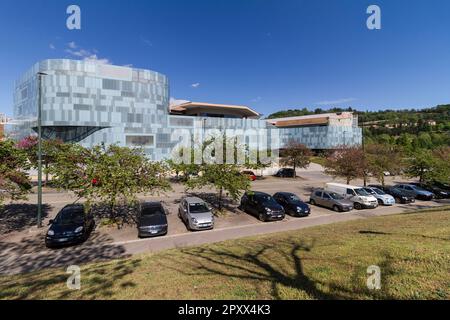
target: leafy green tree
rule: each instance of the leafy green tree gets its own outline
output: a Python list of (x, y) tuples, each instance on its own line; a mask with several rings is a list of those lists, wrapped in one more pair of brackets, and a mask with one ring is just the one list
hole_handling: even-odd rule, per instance
[(170, 185), (165, 177), (167, 169), (162, 163), (148, 161), (141, 149), (134, 149), (112, 145), (108, 146), (100, 145), (88, 150), (78, 145), (67, 145), (63, 152), (57, 155), (55, 164), (51, 169), (55, 183), (62, 188), (73, 191), (80, 198), (86, 198), (86, 207), (91, 208), (96, 202), (104, 205), (108, 210), (106, 215), (111, 222), (121, 225), (129, 219), (129, 215), (125, 214), (122, 208), (129, 208), (137, 203), (137, 194), (156, 193), (170, 189)]
[(385, 182), (385, 177), (384, 172), (388, 172), (395, 173), (399, 172), (402, 166), (402, 160), (403, 158), (402, 153), (398, 146), (392, 145), (372, 144), (366, 146), (366, 159), (369, 172), (373, 174), (380, 183), (384, 186)]
[(448, 151), (443, 151), (442, 153), (436, 152), (426, 149), (416, 149), (410, 156), (407, 161), (407, 166), (405, 172), (406, 176), (413, 178), (419, 177), (420, 182), (423, 182), (433, 180), (444, 181), (448, 181), (448, 168), (449, 164)]
[(2, 205), (6, 197), (10, 198), (12, 200), (16, 200), (25, 199), (25, 195), (31, 190), (31, 181), (26, 171), (30, 169), (30, 166), (28, 161), (26, 152), (16, 147), (15, 143), (10, 140), (0, 140), (0, 205)]
[(281, 156), (280, 163), (285, 166), (292, 166), (294, 170), (294, 178), (296, 175), (296, 168), (307, 168), (311, 161), (312, 151), (303, 144), (299, 143), (294, 140), (290, 140), (281, 152), (280, 155)]
[[(224, 194), (227, 193), (228, 197), (236, 201), (243, 192), (249, 190), (250, 186), (250, 182), (247, 176), (241, 174), (241, 170), (247, 162), (247, 158), (245, 158), (244, 164), (238, 164), (237, 150), (249, 150), (246, 146), (237, 145), (236, 140), (231, 137), (219, 136), (209, 138), (201, 144), (194, 145), (190, 152), (191, 158), (196, 150), (201, 150), (203, 156), (200, 164), (192, 164), (188, 163), (184, 165), (198, 172), (198, 175), (191, 176), (183, 181), (188, 191), (197, 188), (212, 187), (217, 191), (218, 209), (222, 211)], [(225, 157), (227, 153), (227, 148), (232, 148), (232, 153), (234, 156), (232, 163), (227, 163), (224, 159), (220, 159), (221, 156)], [(189, 155), (189, 150), (184, 150), (185, 153)], [(248, 153), (243, 156), (247, 157)]]
[[(42, 140), (42, 155), (43, 171), (45, 175), (44, 185), (48, 184), (49, 178), (49, 167), (55, 162), (55, 158), (58, 153), (62, 150), (64, 144), (62, 140), (56, 139), (52, 139), (48, 140)], [(21, 140), (17, 144), (18, 148), (22, 149), (27, 153), (31, 166), (36, 169), (38, 168), (38, 138), (35, 136), (28, 136)]]
[(202, 164), (200, 167), (201, 174), (186, 181), (187, 190), (191, 190), (197, 188), (201, 188), (209, 186), (216, 189), (218, 193), (218, 197), (219, 210), (221, 210), (223, 206), (223, 202), (224, 192), (226, 192), (230, 198), (235, 201), (238, 200), (242, 192), (246, 191), (250, 189), (250, 181), (247, 176), (240, 174), (240, 166), (233, 164)]
[(364, 155), (362, 148), (355, 146), (343, 146), (338, 149), (330, 153), (325, 162), (325, 173), (330, 175), (334, 177), (342, 177), (346, 179), (347, 184), (349, 184), (351, 180), (358, 178), (364, 178), (367, 167)]

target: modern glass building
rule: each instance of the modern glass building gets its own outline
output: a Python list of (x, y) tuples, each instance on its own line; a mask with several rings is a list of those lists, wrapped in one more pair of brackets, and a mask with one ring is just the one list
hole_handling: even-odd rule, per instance
[(354, 121), (349, 125), (336, 125), (330, 121), (321, 124), (284, 126), (279, 123), (260, 119), (258, 113), (247, 107), (187, 102), (176, 106), (169, 106), (169, 80), (164, 74), (148, 70), (101, 64), (93, 62), (62, 59), (46, 60), (37, 63), (16, 82), (14, 96), (14, 127), (11, 133), (16, 140), (36, 132), (39, 89), (38, 72), (43, 73), (41, 85), (42, 117), (43, 137), (48, 139), (57, 138), (67, 142), (77, 142), (87, 147), (102, 143), (134, 147), (142, 147), (148, 156), (155, 161), (168, 158), (177, 142), (172, 139), (172, 134), (176, 129), (194, 130), (199, 128), (224, 130), (229, 129), (266, 129), (280, 134), (280, 140), (284, 143), (290, 139), (295, 139), (313, 149), (331, 149), (343, 144), (361, 144), (361, 130)]

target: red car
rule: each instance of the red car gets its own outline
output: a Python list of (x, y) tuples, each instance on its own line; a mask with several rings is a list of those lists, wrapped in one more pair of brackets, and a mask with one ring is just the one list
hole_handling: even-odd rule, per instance
[(254, 181), (257, 179), (256, 175), (251, 171), (242, 171), (241, 174), (248, 176), (249, 180)]

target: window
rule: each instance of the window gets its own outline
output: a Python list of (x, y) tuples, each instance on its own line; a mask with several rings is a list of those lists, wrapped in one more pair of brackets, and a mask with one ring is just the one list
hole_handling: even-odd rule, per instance
[(103, 79), (102, 81), (102, 85), (103, 89), (116, 90), (120, 90), (120, 82), (116, 80), (107, 79)]
[(322, 192), (320, 191), (316, 191), (315, 194), (315, 196), (320, 197), (322, 196)]
[(356, 195), (354, 191), (351, 189), (347, 189), (347, 192), (345, 192), (349, 195)]
[(154, 144), (154, 136), (126, 136), (126, 143), (127, 145), (144, 147), (144, 146), (148, 147), (149, 146), (153, 146)]

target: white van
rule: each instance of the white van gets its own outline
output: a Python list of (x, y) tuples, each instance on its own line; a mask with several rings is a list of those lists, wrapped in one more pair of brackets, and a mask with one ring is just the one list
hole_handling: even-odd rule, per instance
[(365, 208), (375, 208), (378, 206), (378, 202), (376, 198), (360, 187), (350, 185), (335, 183), (326, 183), (325, 190), (332, 191), (341, 195), (348, 199), (354, 203), (354, 208), (358, 210)]

